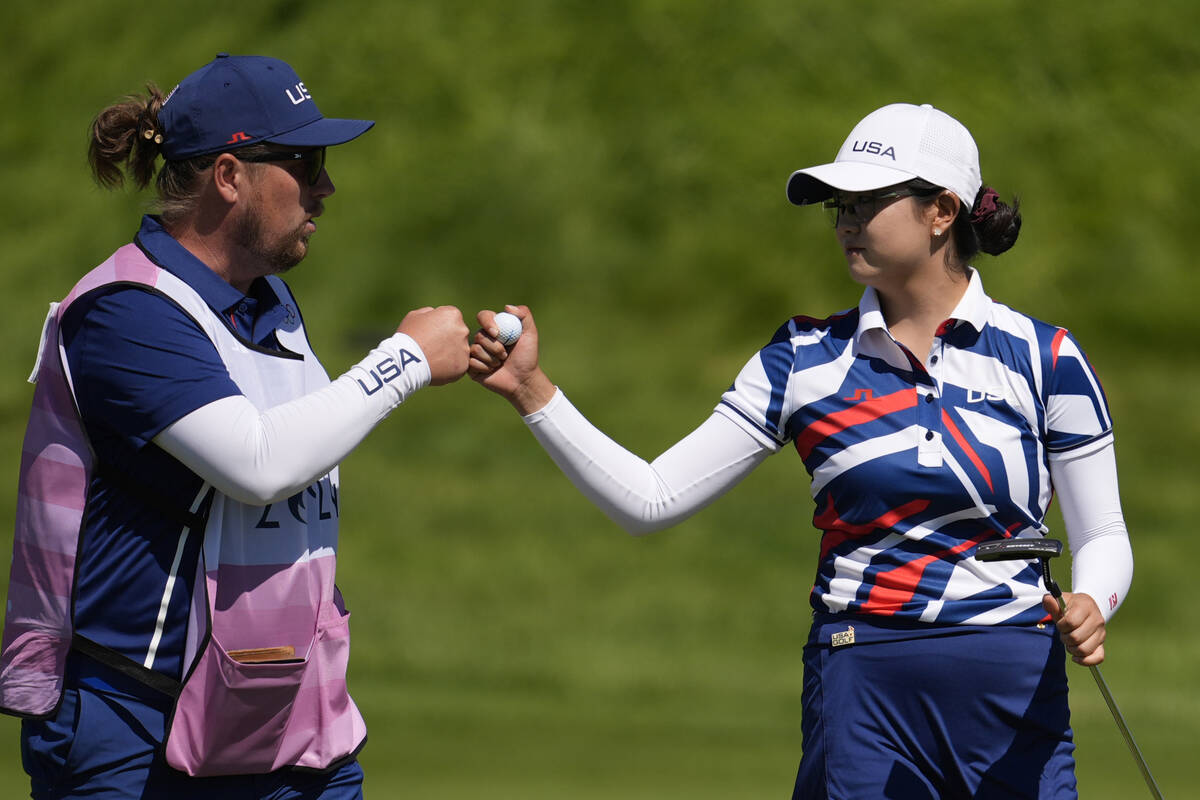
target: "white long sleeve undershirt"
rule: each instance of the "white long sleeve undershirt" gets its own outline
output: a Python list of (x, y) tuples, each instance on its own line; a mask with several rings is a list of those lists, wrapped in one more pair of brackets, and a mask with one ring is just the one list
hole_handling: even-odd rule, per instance
[(1051, 479), (1058, 498), (1072, 557), (1072, 592), (1088, 594), (1095, 600), (1106, 620), (1110, 620), (1125, 598), (1133, 578), (1133, 556), (1120, 502), (1114, 446), (1111, 439), (1103, 448), (1075, 457), (1068, 454), (1050, 460)]
[[(430, 371), (423, 353), (413, 338), (399, 332), (381, 342), (369, 355), (326, 387), (263, 412), (242, 395), (222, 398), (187, 414), (155, 436), (154, 442), (222, 493), (249, 505), (265, 505), (283, 500), (308, 486), (331, 470), (362, 441), (371, 430), (410, 395), (430, 382)], [(376, 386), (375, 378), (367, 378), (372, 369), (389, 357), (397, 365), (406, 365), (394, 378), (369, 395), (360, 384)], [(420, 359), (402, 358), (401, 349)]]
[[(724, 415), (715, 412), (698, 427), (650, 463), (627, 450), (592, 425), (558, 390), (552, 400), (542, 409), (523, 418), (535, 437), (573, 484), (612, 520), (634, 535), (665, 529), (683, 520), (715, 501), (775, 452)], [(1132, 578), (1132, 554), (1120, 506), (1112, 442), (1077, 458), (1065, 457), (1051, 462), (1051, 476), (1059, 496), (1073, 562), (1073, 586), (1075, 592), (1086, 592), (1095, 599), (1107, 621), (1127, 594)]]

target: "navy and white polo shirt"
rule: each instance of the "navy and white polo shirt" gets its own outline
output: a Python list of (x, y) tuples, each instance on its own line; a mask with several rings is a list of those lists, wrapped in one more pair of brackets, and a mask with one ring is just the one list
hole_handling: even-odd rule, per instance
[(792, 442), (810, 474), (815, 526), (823, 533), (811, 604), (819, 612), (868, 614), (914, 622), (977, 624), (1024, 624), (1044, 619), (1039, 570), (1025, 562), (982, 563), (972, 558), (976, 545), (993, 538), (1045, 535), (1044, 519), (1052, 498), (1049, 461), (1093, 451), (1111, 441), (1112, 423), (1100, 383), (1074, 338), (1065, 330), (1036, 320), (988, 298), (974, 269), (967, 290), (950, 319), (943, 324), (924, 363), (895, 341), (888, 331), (874, 289), (868, 288), (857, 308), (823, 319), (796, 316), (780, 327), (770, 342), (745, 366), (716, 409), (775, 451)]

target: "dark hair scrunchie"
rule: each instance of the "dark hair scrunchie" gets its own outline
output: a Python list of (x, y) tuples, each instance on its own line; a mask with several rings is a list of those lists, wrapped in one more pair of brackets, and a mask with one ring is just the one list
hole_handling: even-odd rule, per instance
[(983, 221), (996, 212), (997, 208), (998, 193), (992, 187), (984, 187), (981, 195), (977, 200), (975, 207), (971, 215), (971, 222), (977, 224)]

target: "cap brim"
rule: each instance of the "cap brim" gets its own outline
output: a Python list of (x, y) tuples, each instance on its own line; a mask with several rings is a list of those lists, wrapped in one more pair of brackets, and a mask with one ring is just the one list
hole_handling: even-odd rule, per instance
[(333, 118), (322, 118), (282, 134), (268, 137), (264, 140), (274, 144), (303, 147), (323, 147), (341, 144), (350, 141), (370, 129), (375, 123), (370, 120), (338, 119)]
[(788, 200), (797, 205), (804, 205), (823, 201), (831, 197), (834, 190), (858, 192), (872, 191), (912, 180), (916, 176), (906, 171), (861, 162), (840, 161), (796, 171), (789, 178), (787, 185)]

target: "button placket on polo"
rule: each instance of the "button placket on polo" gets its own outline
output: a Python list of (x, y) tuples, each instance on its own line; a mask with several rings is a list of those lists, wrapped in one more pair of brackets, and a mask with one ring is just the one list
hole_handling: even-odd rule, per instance
[(926, 467), (941, 467), (943, 462), (942, 425), (942, 406), (940, 389), (942, 385), (943, 345), (941, 337), (936, 337), (933, 342), (926, 364), (926, 371), (930, 379), (930, 384), (917, 383), (916, 389), (918, 396), (918, 440), (917, 445), (919, 465)]

